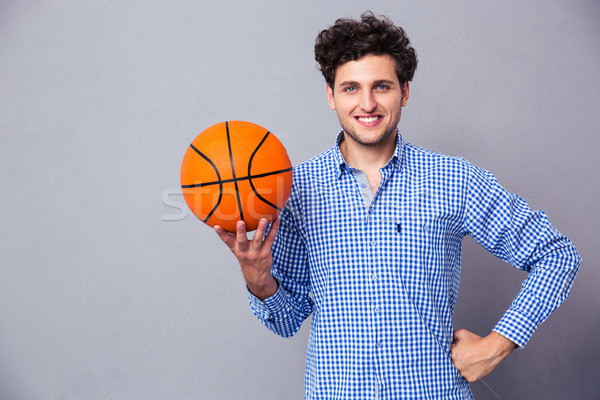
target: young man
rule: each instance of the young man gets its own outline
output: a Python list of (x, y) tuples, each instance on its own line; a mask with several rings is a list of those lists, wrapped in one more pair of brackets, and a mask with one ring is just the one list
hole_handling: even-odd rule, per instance
[[(524, 200), (505, 191), (491, 174), (460, 158), (452, 158), (405, 143), (396, 128), (409, 97), (409, 87), (418, 59), (403, 30), (366, 12), (359, 21), (341, 19), (318, 36), (314, 51), (327, 83), (327, 97), (342, 126), (334, 147), (295, 168), (292, 194), (280, 218), (273, 223), (266, 237), (267, 220), (262, 220), (252, 240), (247, 239), (244, 223), (239, 221), (236, 234), (227, 234), (220, 226), (214, 229), (239, 260), (248, 287), (251, 307), (258, 318), (272, 331), (286, 337), (293, 335), (308, 316), (313, 313), (306, 365), (306, 399), (471, 399), (468, 383), (489, 374), (516, 346), (524, 346), (537, 327), (566, 298), (581, 260), (571, 241), (556, 230), (541, 211), (532, 211)], [(453, 331), (452, 321), (460, 274), (461, 239), (469, 234), (492, 253), (529, 273), (521, 291), (489, 336), (481, 337), (465, 330)]]

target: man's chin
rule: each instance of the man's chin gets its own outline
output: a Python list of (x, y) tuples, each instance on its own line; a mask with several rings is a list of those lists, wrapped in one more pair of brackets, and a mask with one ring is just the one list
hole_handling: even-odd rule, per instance
[(369, 147), (377, 147), (392, 141), (392, 137), (396, 138), (396, 128), (391, 131), (381, 133), (375, 132), (366, 133), (362, 134), (355, 131), (348, 131), (345, 129), (343, 130), (345, 137), (341, 139), (344, 140), (349, 139), (358, 144), (362, 146)]

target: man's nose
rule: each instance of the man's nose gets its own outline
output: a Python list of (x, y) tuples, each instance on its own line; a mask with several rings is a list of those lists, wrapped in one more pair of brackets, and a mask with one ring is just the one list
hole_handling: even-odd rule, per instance
[(377, 104), (374, 97), (372, 92), (370, 91), (365, 91), (361, 93), (361, 98), (360, 105), (361, 109), (367, 113), (373, 112), (376, 108)]

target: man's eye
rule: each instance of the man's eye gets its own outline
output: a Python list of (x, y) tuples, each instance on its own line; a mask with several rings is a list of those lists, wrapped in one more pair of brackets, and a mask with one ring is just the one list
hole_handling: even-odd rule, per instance
[(376, 88), (378, 90), (388, 90), (391, 88), (387, 85), (381, 84), (382, 85), (377, 85)]
[(357, 90), (355, 87), (347, 87), (343, 90), (346, 92), (353, 92)]

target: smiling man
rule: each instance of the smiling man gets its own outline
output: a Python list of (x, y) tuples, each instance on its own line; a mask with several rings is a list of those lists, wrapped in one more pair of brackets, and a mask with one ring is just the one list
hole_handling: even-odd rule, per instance
[(342, 155), (348, 164), (366, 173), (372, 192), (376, 192), (381, 180), (379, 170), (393, 155), (397, 140), (397, 126), (400, 120), (402, 107), (406, 106), (409, 94), (408, 82), (401, 83), (396, 73), (396, 64), (392, 56), (368, 54), (357, 60), (349, 61), (336, 68), (336, 79), (331, 85), (327, 84), (327, 96), (330, 107), (336, 111), (343, 130), (339, 147)]
[[(336, 112), (342, 128), (332, 148), (295, 168), (292, 193), (280, 218), (273, 223), (267, 233), (267, 220), (262, 220), (253, 239), (248, 239), (243, 221), (238, 222), (235, 235), (215, 226), (216, 232), (238, 258), (248, 288), (251, 307), (258, 319), (274, 332), (287, 338), (297, 332), (304, 320), (313, 313), (306, 363), (306, 399), (472, 399), (468, 383), (489, 374), (515, 347), (523, 347), (537, 328), (567, 296), (582, 259), (571, 242), (551, 225), (543, 212), (531, 210), (524, 200), (503, 190), (492, 174), (465, 161), (423, 149), (406, 142), (397, 130), (402, 110), (409, 100), (409, 84), (417, 64), (416, 54), (403, 30), (388, 20), (366, 12), (360, 21), (341, 19), (318, 35), (314, 53), (327, 83), (327, 96), (330, 107)], [(492, 253), (528, 273), (522, 289), (490, 334), (482, 337), (463, 329), (454, 331), (452, 320), (460, 278), (461, 240), (469, 234)]]

